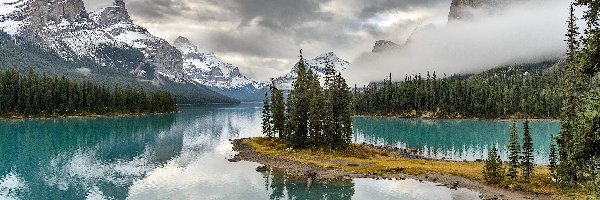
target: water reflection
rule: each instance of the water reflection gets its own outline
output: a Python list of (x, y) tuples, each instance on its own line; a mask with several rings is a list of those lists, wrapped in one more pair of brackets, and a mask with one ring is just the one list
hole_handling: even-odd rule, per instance
[(351, 181), (339, 181), (335, 182), (321, 181), (317, 181), (309, 183), (305, 179), (301, 179), (290, 177), (282, 173), (274, 171), (267, 171), (262, 173), (265, 183), (265, 188), (270, 192), (269, 199), (314, 199), (351, 200), (354, 194), (354, 183)]
[[(356, 117), (354, 120), (354, 142), (364, 142), (381, 145), (391, 145), (403, 148), (411, 148), (416, 149), (423, 155), (428, 157), (449, 159), (454, 160), (465, 160), (486, 159), (488, 150), (493, 144), (497, 144), (503, 159), (506, 159), (506, 154), (507, 150), (506, 145), (509, 138), (509, 129), (510, 121), (490, 120), (431, 120), (363, 117)], [(530, 128), (534, 144), (534, 150), (536, 163), (542, 164), (546, 164), (548, 155), (550, 139), (550, 134), (557, 135), (560, 130), (560, 123), (557, 121), (531, 121)], [(518, 130), (522, 131), (522, 123), (518, 121), (517, 126)]]
[[(261, 131), (261, 104), (244, 104), (235, 106), (214, 106), (182, 108), (182, 112), (175, 114), (132, 117), (116, 117), (73, 119), (0, 121), (0, 199), (374, 199), (395, 199), (405, 197), (411, 190), (397, 193), (401, 188), (416, 187), (422, 190), (431, 190), (440, 195), (452, 194), (447, 191), (436, 189), (432, 186), (407, 182), (383, 182), (371, 180), (357, 180), (346, 182), (314, 182), (309, 186), (306, 181), (270, 173), (266, 174), (256, 172), (257, 163), (245, 162), (232, 163), (227, 161), (234, 153), (229, 139), (258, 136)], [(388, 190), (369, 193), (375, 188), (396, 188)], [(426, 199), (430, 196), (421, 195), (412, 199)]]

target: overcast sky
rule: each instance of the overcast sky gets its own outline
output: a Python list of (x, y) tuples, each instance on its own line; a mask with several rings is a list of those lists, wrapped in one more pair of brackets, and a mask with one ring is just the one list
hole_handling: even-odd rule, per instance
[[(403, 42), (416, 27), (423, 24), (446, 22), (451, 0), (125, 0), (131, 16), (136, 23), (145, 27), (152, 33), (171, 42), (179, 35), (189, 38), (203, 51), (213, 51), (224, 61), (238, 66), (242, 72), (253, 78), (264, 80), (287, 73), (298, 58), (298, 50), (302, 48), (306, 57), (313, 57), (323, 53), (333, 51), (341, 58), (351, 62), (362, 53), (371, 50), (376, 40), (382, 39)], [(84, 0), (89, 12), (112, 4), (111, 0)]]

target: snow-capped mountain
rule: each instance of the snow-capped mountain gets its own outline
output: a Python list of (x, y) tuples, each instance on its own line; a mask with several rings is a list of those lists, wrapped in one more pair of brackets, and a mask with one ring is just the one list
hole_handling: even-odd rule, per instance
[[(339, 72), (345, 70), (350, 64), (350, 63), (336, 56), (332, 51), (328, 53), (322, 54), (311, 60), (303, 59), (306, 68), (311, 70), (315, 73), (321, 78), (325, 77), (325, 72), (328, 64), (332, 65), (335, 70)], [(274, 79), (275, 86), (281, 89), (290, 89), (294, 80), (297, 76), (298, 62), (290, 72), (280, 77)]]
[(159, 87), (164, 85), (183, 84), (187, 87), (205, 87), (228, 96), (244, 100), (245, 96), (232, 94), (241, 92), (247, 94), (260, 93), (264, 84), (249, 79), (242, 75), (236, 67), (219, 61), (214, 54), (198, 52), (196, 47), (188, 42), (176, 41), (179, 50), (165, 40), (149, 33), (144, 27), (134, 24), (129, 15), (123, 0), (114, 0), (113, 5), (93, 12), (86, 11), (83, 0), (0, 0), (0, 30), (36, 43), (45, 48), (53, 50), (65, 59), (74, 60), (84, 58), (90, 59), (102, 66), (143, 79), (149, 79), (155, 85)]
[(212, 90), (228, 96), (246, 101), (257, 101), (262, 100), (263, 96), (266, 91), (267, 87), (266, 83), (261, 82), (250, 79), (240, 73), (238, 68), (229, 63), (225, 63), (218, 59), (214, 53), (203, 53), (199, 52), (197, 46), (193, 45), (187, 38), (179, 36), (173, 44), (183, 55), (183, 67), (184, 75), (196, 83), (208, 86)]

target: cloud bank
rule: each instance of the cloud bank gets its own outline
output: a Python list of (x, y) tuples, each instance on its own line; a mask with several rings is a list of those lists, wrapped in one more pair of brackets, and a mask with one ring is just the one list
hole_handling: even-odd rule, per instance
[[(402, 42), (414, 28), (420, 24), (437, 19), (446, 20), (451, 0), (279, 0), (125, 0), (130, 14), (135, 22), (147, 28), (152, 33), (169, 41), (173, 41), (179, 35), (189, 38), (203, 51), (214, 52), (220, 59), (238, 66), (243, 73), (255, 78), (265, 80), (287, 73), (297, 60), (299, 49), (304, 49), (305, 57), (313, 57), (326, 52), (332, 51), (345, 60), (351, 61), (363, 52), (371, 49), (376, 41), (382, 39)], [(84, 0), (89, 11), (110, 5), (112, 1), (102, 0)]]
[[(564, 53), (565, 45), (563, 41), (566, 30), (565, 22), (567, 18), (569, 2), (562, 0), (533, 0), (526, 2), (512, 5), (492, 15), (477, 18), (468, 22), (452, 22), (445, 24), (434, 24), (422, 27), (414, 33), (407, 44), (399, 50), (380, 54), (364, 53), (356, 58), (345, 74), (351, 84), (365, 85), (372, 81), (380, 81), (392, 74), (393, 80), (400, 81), (404, 79), (405, 74), (425, 73), (434, 71), (438, 74), (472, 73), (479, 72), (500, 65), (547, 60), (561, 57)], [(473, 12), (480, 13), (475, 9)]]

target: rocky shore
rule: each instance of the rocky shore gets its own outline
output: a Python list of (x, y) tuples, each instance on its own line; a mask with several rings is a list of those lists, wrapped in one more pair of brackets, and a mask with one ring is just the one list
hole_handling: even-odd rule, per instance
[[(426, 173), (418, 175), (411, 175), (403, 173), (404, 168), (394, 168), (386, 170), (385, 173), (364, 173), (348, 171), (333, 167), (322, 167), (309, 163), (304, 163), (289, 159), (284, 156), (267, 154), (256, 151), (253, 147), (242, 142), (248, 139), (237, 139), (232, 141), (233, 145), (233, 150), (238, 153), (228, 161), (232, 162), (245, 161), (260, 163), (264, 166), (258, 166), (257, 171), (275, 170), (299, 178), (306, 178), (309, 182), (316, 181), (325, 181), (348, 180), (356, 178), (366, 178), (392, 180), (397, 180), (412, 179), (420, 181), (426, 181), (438, 183), (438, 186), (445, 187), (452, 189), (464, 188), (480, 192), (481, 194), (481, 199), (554, 199), (553, 197), (522, 192), (520, 191), (511, 191), (486, 184), (479, 181), (473, 180), (459, 176), (447, 174), (430, 173)], [(380, 147), (369, 145), (370, 147), (380, 150), (393, 152), (403, 157), (417, 159), (422, 158), (417, 156), (409, 150), (400, 149), (393, 147)], [(350, 162), (345, 160), (341, 160), (336, 164), (341, 164), (349, 166), (359, 166), (366, 164), (362, 162)]]

